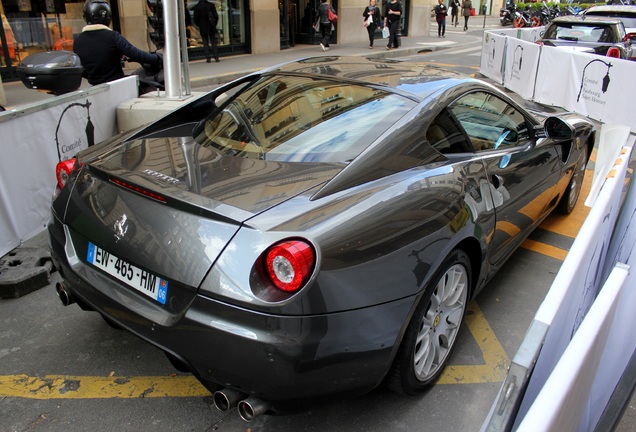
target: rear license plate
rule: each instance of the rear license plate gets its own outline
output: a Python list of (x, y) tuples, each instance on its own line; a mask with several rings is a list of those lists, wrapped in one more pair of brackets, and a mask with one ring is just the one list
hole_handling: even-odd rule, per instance
[(152, 298), (162, 304), (166, 303), (168, 285), (168, 281), (137, 267), (89, 242), (88, 246), (87, 261), (93, 265), (142, 293)]

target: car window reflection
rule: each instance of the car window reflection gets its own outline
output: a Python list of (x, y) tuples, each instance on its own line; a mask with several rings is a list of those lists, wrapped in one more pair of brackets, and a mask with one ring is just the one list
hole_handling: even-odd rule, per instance
[(200, 144), (212, 146), (224, 154), (239, 157), (288, 162), (337, 162), (346, 163), (352, 160), (415, 105), (413, 101), (375, 88), (325, 80), (293, 76), (265, 77), (247, 88), (229, 102), (218, 115), (206, 121), (203, 131), (195, 138)]

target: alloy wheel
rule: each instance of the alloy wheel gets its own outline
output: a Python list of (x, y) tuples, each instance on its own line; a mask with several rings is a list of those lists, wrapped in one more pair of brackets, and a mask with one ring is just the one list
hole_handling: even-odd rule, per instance
[(454, 264), (446, 271), (437, 284), (431, 297), (428, 309), (422, 318), (417, 335), (413, 359), (415, 375), (419, 381), (426, 381), (435, 375), (444, 364), (454, 344), (465, 311), (468, 293), (468, 276), (466, 268), (460, 264)]

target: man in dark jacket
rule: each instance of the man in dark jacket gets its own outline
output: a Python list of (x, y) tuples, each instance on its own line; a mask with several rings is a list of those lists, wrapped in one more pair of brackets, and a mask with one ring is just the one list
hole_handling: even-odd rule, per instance
[(79, 57), (84, 69), (84, 76), (92, 86), (120, 79), (125, 76), (122, 66), (122, 57), (125, 56), (135, 62), (154, 65), (162, 64), (162, 58), (156, 54), (143, 51), (134, 46), (119, 33), (109, 28), (112, 15), (108, 3), (104, 0), (87, 0), (84, 5), (84, 18), (87, 24), (79, 35), (74, 39), (73, 50)]
[(203, 41), (204, 51), (207, 63), (211, 62), (209, 45), (211, 42), (213, 56), (216, 62), (219, 62), (218, 51), (216, 37), (217, 33), (216, 28), (218, 21), (218, 14), (215, 7), (206, 0), (200, 0), (193, 10), (193, 19), (195, 24), (199, 27), (199, 31)]

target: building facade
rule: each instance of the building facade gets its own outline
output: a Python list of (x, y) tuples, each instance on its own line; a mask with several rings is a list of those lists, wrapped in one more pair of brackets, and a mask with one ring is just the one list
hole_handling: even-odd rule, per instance
[[(312, 26), (316, 19), (316, 10), (321, 0), (210, 0), (215, 6), (219, 15), (218, 32), (217, 37), (220, 55), (225, 57), (240, 54), (274, 53), (299, 44), (319, 44), (319, 38)], [(4, 82), (17, 79), (16, 68), (25, 57), (34, 53), (60, 49), (72, 50), (73, 36), (80, 33), (85, 23), (82, 16), (84, 0), (0, 0), (2, 18), (0, 22), (0, 72)], [(110, 0), (113, 16), (112, 27), (121, 33), (132, 43), (139, 48), (152, 51), (156, 49), (148, 37), (149, 31), (148, 16), (152, 14), (145, 0)], [(362, 11), (368, 4), (368, 0), (330, 0), (340, 17), (332, 37), (334, 43), (367, 42), (367, 35), (363, 25)], [(402, 35), (428, 35), (431, 23), (430, 13), (434, 0), (400, 0), (405, 11), (402, 21)], [(190, 26), (187, 32), (189, 59), (194, 60), (204, 58), (201, 40), (196, 26)], [(190, 23), (193, 9), (198, 0), (162, 0), (167, 1), (183, 1), (185, 25)], [(388, 0), (378, 0), (377, 4), (382, 7)]]

